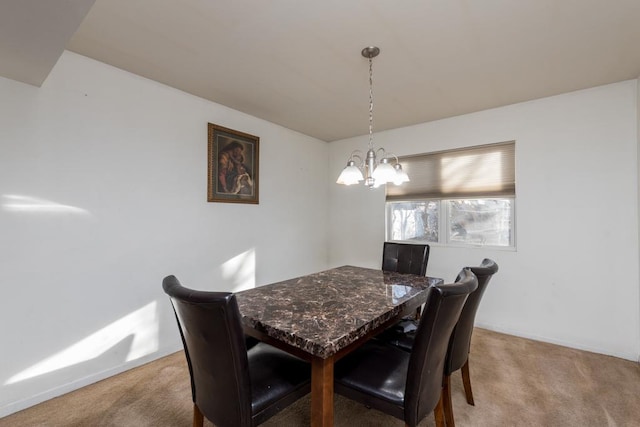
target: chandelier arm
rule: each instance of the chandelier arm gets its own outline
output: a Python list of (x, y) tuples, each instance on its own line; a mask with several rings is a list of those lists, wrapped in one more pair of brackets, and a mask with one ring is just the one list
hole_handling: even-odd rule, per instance
[(354, 159), (358, 159), (359, 163), (358, 168), (362, 169), (364, 166), (364, 160), (362, 156), (361, 157), (362, 152), (360, 150), (356, 150), (352, 152), (349, 159), (351, 160)]
[(385, 152), (384, 156), (387, 158), (394, 158), (397, 165), (399, 163), (399, 159), (398, 156), (393, 153), (389, 153)]

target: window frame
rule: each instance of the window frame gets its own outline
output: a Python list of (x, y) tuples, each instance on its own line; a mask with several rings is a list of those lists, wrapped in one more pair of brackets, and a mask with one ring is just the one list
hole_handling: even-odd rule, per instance
[[(442, 247), (475, 248), (508, 251), (517, 251), (516, 196), (480, 196), (453, 198), (433, 198), (385, 201), (385, 239), (392, 242), (428, 244), (431, 246)], [(451, 226), (449, 222), (450, 205), (449, 201), (456, 200), (478, 200), (481, 199), (489, 200), (502, 199), (511, 200), (510, 206), (511, 224), (510, 242), (508, 246), (491, 245), (487, 245), (454, 241), (450, 239)], [(427, 203), (431, 201), (437, 202), (438, 208), (438, 241), (434, 242), (426, 240), (410, 239), (412, 240), (395, 240), (391, 238), (392, 219), (391, 210), (391, 205), (399, 203), (411, 203), (422, 202)]]

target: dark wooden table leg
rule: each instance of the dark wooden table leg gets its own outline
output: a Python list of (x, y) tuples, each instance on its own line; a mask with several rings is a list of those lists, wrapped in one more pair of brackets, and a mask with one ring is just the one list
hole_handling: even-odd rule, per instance
[(326, 359), (315, 357), (312, 360), (311, 406), (311, 427), (333, 427), (334, 423), (333, 414), (333, 380), (334, 358), (332, 356)]

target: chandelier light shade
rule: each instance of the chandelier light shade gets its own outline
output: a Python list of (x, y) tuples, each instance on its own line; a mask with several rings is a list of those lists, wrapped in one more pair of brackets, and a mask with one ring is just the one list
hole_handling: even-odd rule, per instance
[(364, 179), (363, 175), (361, 170), (356, 166), (354, 161), (350, 159), (347, 163), (347, 165), (342, 172), (339, 177), (337, 181), (338, 184), (349, 185), (356, 184)]
[[(375, 188), (388, 183), (392, 183), (398, 185), (409, 181), (409, 177), (403, 170), (401, 165), (398, 160), (397, 156), (387, 152), (382, 148), (374, 149), (373, 144), (373, 60), (380, 52), (379, 48), (374, 46), (364, 47), (361, 53), (363, 57), (368, 58), (369, 64), (369, 138), (368, 149), (363, 159), (361, 150), (356, 150), (351, 153), (346, 166), (339, 176), (336, 182), (337, 184), (348, 185), (356, 184), (363, 181), (366, 186), (370, 188)], [(391, 159), (395, 159), (395, 165), (390, 163)], [(379, 154), (380, 162), (376, 161)], [(359, 164), (355, 165), (357, 159)]]

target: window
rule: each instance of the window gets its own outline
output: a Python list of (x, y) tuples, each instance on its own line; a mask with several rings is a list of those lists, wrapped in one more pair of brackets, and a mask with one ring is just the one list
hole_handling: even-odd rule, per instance
[(387, 240), (396, 241), (415, 241), (456, 245), (510, 247), (515, 247), (513, 231), (515, 198), (477, 198), (475, 199), (463, 199), (387, 202)]
[(392, 241), (416, 241), (455, 246), (483, 246), (515, 248), (515, 142), (510, 142), (469, 148), (459, 150), (425, 154), (402, 158), (402, 162), (412, 180), (402, 186), (387, 186), (386, 239)]

